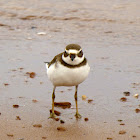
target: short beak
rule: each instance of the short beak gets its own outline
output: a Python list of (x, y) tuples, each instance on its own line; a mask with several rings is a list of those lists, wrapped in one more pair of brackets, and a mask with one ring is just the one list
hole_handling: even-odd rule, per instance
[(74, 60), (75, 56), (75, 54), (70, 54), (70, 57), (72, 61)]

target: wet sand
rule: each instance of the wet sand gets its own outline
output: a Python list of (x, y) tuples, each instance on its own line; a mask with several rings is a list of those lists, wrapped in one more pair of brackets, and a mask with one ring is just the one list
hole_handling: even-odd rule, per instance
[[(48, 0), (36, 1), (1, 0), (0, 3), (0, 75), (0, 132), (0, 140), (41, 140), (45, 139), (58, 140), (104, 140), (109, 139), (117, 140), (140, 139), (140, 113), (135, 111), (135, 109), (140, 109), (140, 98), (134, 98), (135, 93), (140, 95), (140, 33), (140, 2), (137, 0), (132, 1), (126, 0), (112, 2), (108, 0), (104, 1), (103, 0), (95, 1), (90, 0), (86, 1), (52, 1)], [(56, 107), (55, 109), (61, 112), (60, 120), (66, 121), (63, 125), (58, 121), (48, 119), (51, 106), (51, 95), (53, 87), (47, 77), (45, 68), (44, 61), (50, 61), (55, 55), (64, 50), (65, 46), (70, 43), (76, 43), (82, 46), (82, 47), (91, 67), (91, 71), (87, 80), (79, 86), (78, 97), (79, 111), (83, 118), (77, 121), (74, 116), (75, 112), (74, 91), (74, 87), (59, 87), (56, 91), (56, 102), (66, 101), (72, 104), (71, 108), (67, 109), (63, 109)], [(27, 72), (35, 72), (35, 77), (31, 79)], [(124, 92), (129, 91), (130, 95), (125, 97)], [(82, 101), (82, 95), (86, 95), (87, 99)], [(119, 99), (123, 97), (128, 98), (124, 102)], [(59, 127), (64, 127), (63, 131), (56, 130)], [(88, 103), (88, 99), (92, 99), (92, 103)], [(86, 118), (90, 119), (87, 121), (83, 120)], [(13, 105), (20, 105), (14, 108)], [(37, 33), (45, 32), (41, 35)], [(37, 127), (33, 126), (37, 123)]]

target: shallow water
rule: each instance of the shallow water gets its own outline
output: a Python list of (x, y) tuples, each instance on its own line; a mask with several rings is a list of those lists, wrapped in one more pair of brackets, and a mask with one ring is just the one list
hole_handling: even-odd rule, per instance
[[(105, 2), (101, 1), (63, 1), (59, 2), (55, 1), (27, 1), (17, 1), (1, 0), (0, 5), (0, 68), (0, 96), (1, 94), (0, 105), (1, 139), (7, 139), (9, 133), (15, 135), (9, 139), (17, 139), (21, 138), (28, 139), (42, 139), (43, 136), (49, 139), (105, 139), (109, 138), (116, 139), (133, 139), (136, 135), (135, 139), (140, 139), (140, 113), (136, 113), (134, 109), (139, 108), (140, 98), (136, 99), (132, 95), (139, 93), (140, 87), (140, 81), (139, 77), (140, 73), (140, 27), (140, 17), (138, 13), (140, 4), (138, 0), (132, 2), (128, 0), (122, 1), (111, 2), (107, 0)], [(63, 51), (65, 46), (70, 43), (77, 43), (82, 46), (84, 53), (88, 60), (91, 68), (90, 74), (87, 80), (79, 86), (78, 95), (79, 112), (83, 116), (81, 120), (77, 121), (74, 116), (75, 112), (74, 91), (74, 87), (67, 88), (65, 87), (59, 87), (56, 91), (56, 101), (67, 101), (72, 103), (72, 109), (66, 109), (54, 108), (62, 113), (60, 117), (66, 122), (63, 125), (58, 122), (48, 119), (51, 106), (51, 100), (52, 86), (47, 77), (45, 68), (44, 61), (49, 61), (57, 54)], [(121, 102), (120, 98), (124, 97), (123, 91), (130, 91), (130, 96), (128, 96), (126, 102)], [(65, 132), (58, 132), (56, 128), (61, 125), (67, 128)], [(25, 72), (35, 72), (36, 76), (32, 79)], [(32, 125), (36, 123), (42, 124), (42, 128), (34, 128)], [(87, 95), (87, 101), (82, 101), (82, 95)], [(118, 134), (120, 130), (125, 130), (126, 134), (122, 135)], [(11, 106), (17, 103), (20, 107), (16, 109)], [(22, 120), (14, 120), (19, 115)], [(121, 125), (118, 120), (122, 120), (125, 125)], [(39, 32), (45, 32), (45, 35), (38, 35)], [(85, 117), (89, 118), (88, 122), (83, 121)], [(31, 101), (35, 98), (38, 102), (34, 103)], [(88, 99), (93, 99), (92, 103), (87, 102)], [(9, 85), (3, 85), (8, 83)]]

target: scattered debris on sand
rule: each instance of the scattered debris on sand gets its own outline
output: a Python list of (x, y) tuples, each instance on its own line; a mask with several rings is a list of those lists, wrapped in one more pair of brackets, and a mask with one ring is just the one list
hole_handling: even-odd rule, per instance
[(35, 78), (36, 74), (35, 72), (26, 72), (27, 76), (28, 74), (30, 78)]
[(112, 140), (112, 138), (108, 137), (107, 136), (107, 140)]
[(126, 91), (122, 93), (126, 96), (130, 96), (130, 92), (128, 91)]
[(92, 103), (93, 101), (93, 99), (88, 99), (88, 103)]
[(85, 122), (86, 121), (90, 120), (88, 118), (84, 118)]
[(60, 123), (63, 124), (66, 122), (62, 120), (61, 121), (60, 119)]
[(120, 132), (119, 130), (119, 134), (125, 134), (127, 132), (125, 130), (121, 130)]
[(12, 108), (18, 108), (20, 106), (16, 104), (12, 106), (14, 107)]
[(57, 121), (61, 120), (59, 118), (55, 118), (56, 122)]
[(134, 97), (138, 99), (139, 95), (140, 94), (134, 94)]
[(41, 35), (46, 35), (46, 32), (39, 32), (36, 34)]
[(8, 86), (9, 84), (8, 83), (4, 83), (4, 86)]
[(47, 137), (42, 137), (42, 139), (47, 139)]
[[(55, 115), (60, 116), (61, 114), (61, 112), (54, 110)], [(50, 113), (52, 113), (52, 109), (51, 108)]]
[(124, 120), (119, 119), (121, 120), (118, 120), (118, 122), (122, 122)]
[(57, 130), (60, 131), (66, 131), (66, 128), (64, 127), (57, 127)]
[(134, 138), (136, 138), (136, 135), (131, 136)]
[(140, 109), (136, 108), (138, 109), (135, 109), (136, 114), (137, 113), (140, 113)]
[(20, 67), (19, 70), (23, 70), (25, 68)]
[(7, 134), (7, 136), (11, 137), (15, 136), (12, 134)]
[(125, 125), (125, 123), (120, 123), (120, 125)]
[(16, 116), (16, 120), (20, 120), (22, 119), (18, 116)]
[(54, 106), (56, 107), (60, 107), (64, 109), (66, 108), (70, 108), (71, 107), (71, 103), (69, 102), (54, 102)]
[(35, 99), (33, 99), (32, 102), (34, 103), (39, 102)]
[(120, 99), (121, 102), (126, 102), (127, 100), (127, 98), (123, 97), (121, 98)]
[(86, 95), (82, 95), (82, 100), (86, 100), (87, 96)]
[(41, 128), (43, 126), (40, 124), (34, 124), (33, 127), (36, 127)]

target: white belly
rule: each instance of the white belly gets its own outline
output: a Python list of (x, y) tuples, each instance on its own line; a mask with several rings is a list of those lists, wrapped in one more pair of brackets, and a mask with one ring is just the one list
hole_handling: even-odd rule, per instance
[(78, 85), (84, 81), (87, 77), (89, 73), (90, 69), (89, 65), (87, 64), (83, 66), (75, 68), (66, 68), (68, 67), (61, 65), (59, 62), (55, 68), (55, 64), (51, 65), (47, 70), (47, 74), (49, 79), (50, 79), (54, 86), (74, 86)]

